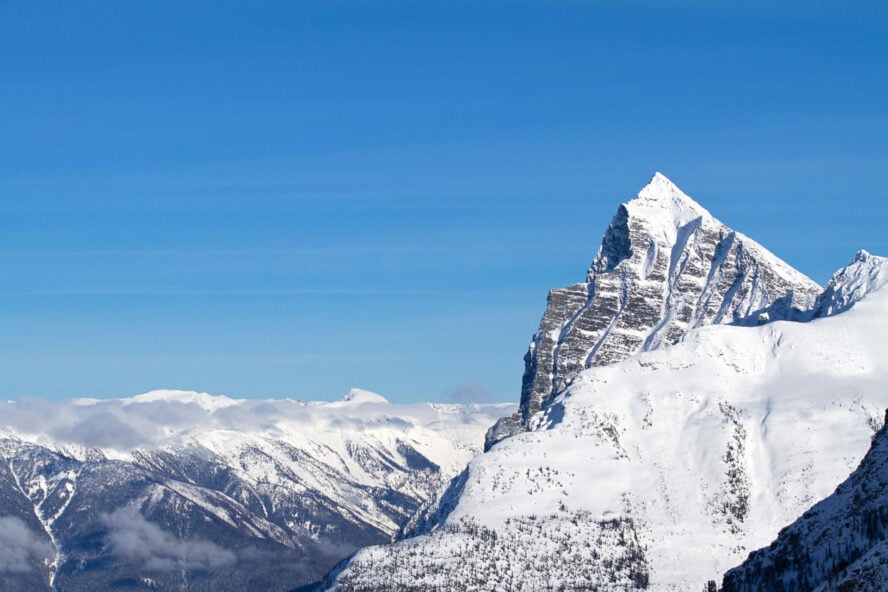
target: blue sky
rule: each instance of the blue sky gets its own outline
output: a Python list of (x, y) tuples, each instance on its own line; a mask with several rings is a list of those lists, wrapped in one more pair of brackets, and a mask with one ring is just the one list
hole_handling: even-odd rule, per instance
[(822, 284), (860, 248), (888, 255), (888, 11), (877, 3), (745, 3), (741, 9), (706, 3), (591, 2), (367, 3), (303, 2), (2, 3), (0, 12), (0, 397), (116, 396), (158, 388), (182, 388), (253, 397), (338, 398), (352, 386), (368, 387), (398, 401), (480, 398), (518, 400), (525, 348), (545, 306), (547, 290), (581, 280), (614, 210), (659, 169), (726, 223), (748, 234)]

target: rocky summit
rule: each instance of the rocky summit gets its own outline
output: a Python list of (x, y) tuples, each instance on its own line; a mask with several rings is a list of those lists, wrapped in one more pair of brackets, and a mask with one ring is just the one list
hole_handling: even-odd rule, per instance
[(486, 447), (527, 428), (529, 419), (585, 369), (618, 362), (635, 353), (674, 344), (694, 328), (711, 324), (753, 325), (764, 321), (800, 317), (812, 310), (823, 288), (751, 239), (727, 227), (660, 173), (656, 173), (635, 199), (621, 205), (610, 224), (584, 282), (550, 291), (546, 310), (526, 354), (519, 412), (500, 421), (488, 432)]

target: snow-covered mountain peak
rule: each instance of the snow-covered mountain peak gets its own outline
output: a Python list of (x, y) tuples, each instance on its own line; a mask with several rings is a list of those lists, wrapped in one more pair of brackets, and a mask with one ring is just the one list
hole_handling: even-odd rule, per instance
[(753, 240), (721, 223), (662, 174), (657, 173), (635, 198), (621, 205), (606, 231), (597, 254), (586, 275), (585, 282), (550, 291), (547, 309), (526, 355), (519, 416), (503, 419), (488, 434), (488, 447), (503, 438), (528, 428), (528, 419), (586, 368), (611, 364), (640, 351), (648, 351), (679, 342), (692, 329), (709, 324), (735, 324), (752, 325), (766, 321), (797, 318), (813, 309), (823, 288)]
[[(195, 405), (211, 413), (217, 410), (241, 404), (243, 403), (244, 399), (235, 399), (222, 395), (213, 395), (203, 392), (169, 389), (159, 389), (129, 397), (105, 399), (101, 398), (82, 397), (70, 399), (69, 403), (77, 407), (142, 405), (160, 403), (174, 403), (184, 405)], [(9, 403), (14, 404), (14, 400)]]
[(342, 399), (343, 402), (355, 404), (372, 403), (377, 403), (386, 404), (390, 402), (386, 398), (379, 394), (374, 392), (357, 388), (352, 388)]
[(638, 194), (636, 198), (625, 204), (630, 211), (632, 215), (660, 221), (682, 225), (697, 217), (710, 216), (709, 212), (684, 192), (662, 173), (656, 172), (648, 183)]
[(817, 316), (828, 316), (839, 313), (850, 308), (857, 302), (869, 294), (879, 289), (888, 282), (888, 258), (873, 255), (864, 250), (860, 250), (849, 265), (834, 274), (820, 299), (817, 311)]
[(211, 412), (216, 410), (240, 404), (244, 401), (233, 399), (223, 395), (213, 395), (206, 393), (192, 391), (159, 389), (119, 400), (124, 404), (140, 404), (162, 402), (178, 403), (187, 405), (193, 404)]

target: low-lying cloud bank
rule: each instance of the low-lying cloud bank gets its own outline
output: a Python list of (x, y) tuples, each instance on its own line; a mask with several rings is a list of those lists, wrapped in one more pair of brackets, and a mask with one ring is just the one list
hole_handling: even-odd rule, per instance
[(0, 573), (22, 573), (32, 571), (35, 565), (49, 561), (54, 555), (52, 547), (49, 543), (39, 538), (37, 534), (30, 530), (22, 519), (11, 516), (1, 516), (0, 521)]
[(103, 516), (103, 521), (108, 529), (108, 541), (112, 554), (118, 557), (137, 564), (144, 570), (167, 572), (186, 570), (212, 570), (233, 566), (238, 559), (234, 553), (211, 542), (199, 539), (178, 539), (161, 529), (158, 525), (147, 520), (134, 508), (125, 507)]
[[(283, 433), (294, 434), (304, 430), (315, 433), (322, 429), (363, 431), (408, 424), (429, 426), (442, 420), (442, 415), (455, 425), (497, 418), (510, 412), (515, 406), (507, 404), (468, 405), (414, 404), (392, 404), (379, 397), (367, 401), (367, 396), (332, 403), (306, 402), (289, 399), (271, 400), (237, 400), (226, 397), (183, 391), (156, 391), (134, 397), (119, 399), (75, 399), (58, 402), (29, 398), (0, 403), (0, 438), (5, 432), (30, 441), (64, 443), (88, 448), (126, 450), (151, 446), (204, 429), (258, 432), (273, 438)], [(462, 402), (481, 399), (473, 389), (452, 398)]]

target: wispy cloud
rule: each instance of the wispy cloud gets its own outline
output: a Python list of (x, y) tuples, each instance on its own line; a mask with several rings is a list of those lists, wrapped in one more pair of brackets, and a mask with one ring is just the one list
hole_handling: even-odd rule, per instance
[[(326, 433), (333, 434), (342, 429), (364, 430), (368, 425), (403, 425), (406, 420), (412, 425), (427, 425), (440, 419), (434, 407), (424, 404), (395, 404), (351, 405), (340, 402), (329, 403), (296, 401), (291, 399), (237, 399), (183, 391), (157, 391), (148, 395), (121, 399), (78, 399), (56, 402), (35, 398), (23, 398), (17, 401), (0, 402), (0, 430), (6, 429), (20, 437), (37, 442), (51, 441), (91, 448), (124, 451), (139, 447), (170, 444), (180, 446), (183, 439), (190, 442), (204, 429), (260, 433), (275, 437), (280, 434), (308, 429), (319, 437)], [(468, 381), (444, 395), (451, 401), (462, 403), (483, 403), (492, 400), (488, 389)]]
[(40, 539), (35, 533), (31, 531), (20, 518), (9, 516), (0, 517), (0, 573), (20, 573), (32, 571), (36, 565), (49, 559), (54, 555), (50, 544)]
[(237, 560), (236, 554), (209, 541), (198, 539), (178, 539), (161, 529), (158, 525), (147, 520), (134, 508), (120, 508), (109, 514), (104, 515), (102, 520), (109, 530), (108, 537), (111, 552), (118, 557), (140, 564), (142, 568), (150, 571), (203, 570), (218, 569), (234, 565)]
[(486, 388), (472, 381), (468, 381), (461, 384), (445, 393), (445, 398), (451, 402), (463, 404), (474, 403), (488, 403), (494, 400), (492, 393)]

